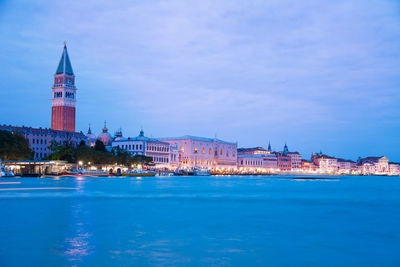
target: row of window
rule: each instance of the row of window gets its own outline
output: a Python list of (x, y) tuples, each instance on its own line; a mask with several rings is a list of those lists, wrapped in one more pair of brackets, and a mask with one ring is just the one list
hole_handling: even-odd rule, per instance
[(241, 165), (245, 165), (244, 164), (248, 166), (261, 166), (262, 164), (263, 163), (259, 161), (249, 160), (241, 160)]
[[(198, 147), (196, 147), (198, 146), (194, 147), (194, 153), (198, 153)], [(209, 148), (208, 153), (210, 155), (212, 155), (212, 148)], [(205, 149), (206, 148), (202, 147), (201, 152), (203, 154), (205, 154)], [(223, 153), (223, 151), (224, 150), (220, 149), (219, 153), (222, 157)], [(182, 145), (180, 148), (181, 152), (184, 152), (184, 148)], [(226, 157), (229, 157), (229, 153), (227, 151), (226, 153)], [(232, 153), (232, 156), (235, 157), (235, 153)], [(215, 151), (215, 156), (217, 156), (217, 151)]]
[[(135, 150), (135, 145), (118, 145), (119, 148), (127, 150), (133, 150), (131, 149)], [(138, 145), (137, 143), (136, 145), (136, 150), (142, 150), (142, 144)]]
[(32, 144), (35, 144), (36, 141), (36, 144), (47, 144), (47, 139), (34, 139), (33, 137), (32, 142)]
[(146, 147), (147, 151), (151, 151), (164, 152), (168, 152), (169, 150), (169, 148), (167, 147), (161, 146), (163, 147), (157, 146), (148, 146)]
[[(70, 99), (74, 99), (74, 93), (68, 92), (66, 92), (65, 97)], [(63, 96), (62, 92), (55, 92), (54, 94), (54, 98), (62, 98), (62, 94)]]
[(39, 152), (41, 153), (37, 152), (35, 154), (35, 158), (40, 158), (48, 156), (47, 155), (47, 153), (45, 153)]
[(155, 162), (168, 163), (168, 158), (162, 157), (152, 157), (153, 161)]

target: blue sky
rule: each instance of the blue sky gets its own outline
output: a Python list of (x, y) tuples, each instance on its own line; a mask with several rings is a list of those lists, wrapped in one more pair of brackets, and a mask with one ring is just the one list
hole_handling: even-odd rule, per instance
[(296, 0), (246, 1), (127, 1), (0, 1), (0, 100), (0, 123), (22, 125), (50, 127), (51, 87), (64, 42), (66, 40), (78, 87), (77, 130), (86, 131), (90, 122), (95, 133), (99, 133), (106, 119), (111, 133), (121, 126), (125, 136), (136, 136), (142, 125), (146, 135), (156, 137), (188, 134), (219, 138), (238, 142), (240, 146), (267, 146), (270, 139), (273, 149), (281, 150), (286, 141), (290, 150), (301, 151), (307, 159), (312, 152), (321, 151), (334, 156), (355, 159), (359, 156), (384, 155), (395, 161), (400, 161), (400, 1), (370, 0), (300, 1)]

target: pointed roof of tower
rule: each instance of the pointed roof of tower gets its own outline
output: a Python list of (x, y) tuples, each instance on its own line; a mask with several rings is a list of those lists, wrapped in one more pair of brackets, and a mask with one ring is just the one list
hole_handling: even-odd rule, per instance
[(66, 44), (66, 42), (64, 42), (64, 47), (62, 55), (57, 69), (56, 74), (65, 74), (74, 75), (72, 68), (72, 67), (68, 54)]
[(270, 142), (269, 140), (268, 149), (267, 149), (270, 153), (272, 151)]

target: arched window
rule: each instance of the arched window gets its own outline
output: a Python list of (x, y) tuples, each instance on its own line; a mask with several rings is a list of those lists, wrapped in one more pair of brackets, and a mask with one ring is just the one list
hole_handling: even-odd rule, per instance
[(185, 147), (181, 146), (180, 149), (183, 153), (184, 152), (184, 148)]
[(205, 148), (203, 147), (202, 147), (202, 154), (206, 153), (205, 152)]
[(209, 153), (211, 156), (212, 152), (212, 149), (210, 147), (209, 149)]
[(198, 151), (197, 145), (194, 149), (194, 152), (197, 153)]
[(224, 154), (223, 153), (223, 150), (221, 148), (220, 150), (220, 155)]

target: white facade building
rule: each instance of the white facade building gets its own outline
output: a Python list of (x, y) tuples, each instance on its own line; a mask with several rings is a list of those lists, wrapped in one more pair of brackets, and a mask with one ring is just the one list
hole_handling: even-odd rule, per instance
[(238, 167), (239, 171), (244, 172), (261, 172), (276, 171), (278, 167), (277, 166), (277, 158), (275, 154), (239, 154), (237, 159), (238, 163)]
[(228, 142), (214, 138), (208, 138), (186, 135), (187, 136), (168, 138), (159, 138), (159, 140), (169, 143), (171, 147), (176, 147), (178, 152), (177, 168), (189, 168), (198, 167), (218, 171), (231, 171), (237, 168), (237, 143)]
[(374, 174), (379, 174), (381, 175), (388, 174), (390, 170), (389, 169), (389, 160), (387, 157), (383, 156), (381, 157), (372, 157), (360, 158), (357, 162), (357, 163), (359, 166), (368, 165), (373, 165), (375, 170)]
[(114, 148), (118, 147), (123, 150), (130, 152), (133, 155), (142, 155), (146, 156), (151, 157), (153, 161), (157, 167), (169, 167), (170, 157), (170, 147), (169, 143), (161, 141), (157, 139), (145, 137), (143, 130), (141, 130), (139, 136), (132, 138), (121, 138), (112, 142), (112, 147)]

